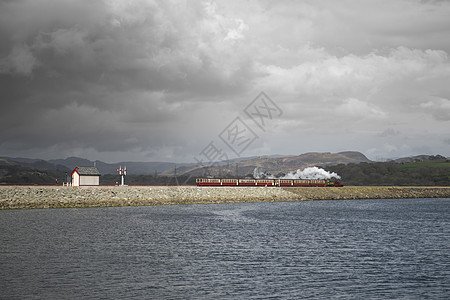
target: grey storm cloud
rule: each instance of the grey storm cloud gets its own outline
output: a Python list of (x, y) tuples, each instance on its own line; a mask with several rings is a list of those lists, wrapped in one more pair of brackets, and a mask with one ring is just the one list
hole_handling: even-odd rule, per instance
[(425, 141), (431, 151), (446, 155), (450, 154), (445, 140), (450, 118), (450, 63), (448, 55), (450, 50), (450, 3), (443, 1), (355, 1), (288, 1), (277, 3), (268, 1), (127, 1), (19, 0), (0, 2), (0, 155), (52, 158), (77, 155), (106, 160), (167, 160), (190, 161), (237, 116), (243, 116), (243, 110), (262, 90), (270, 95), (285, 112), (266, 132), (258, 132), (260, 139), (246, 151), (247, 155), (290, 154), (311, 151), (359, 150), (372, 157), (410, 155)]
[[(100, 151), (114, 151), (126, 147), (146, 147), (150, 140), (158, 145), (171, 130), (183, 108), (175, 103), (185, 101), (188, 96), (191, 101), (203, 101), (207, 95), (219, 94), (223, 96), (243, 90), (251, 73), (249, 60), (233, 55), (236, 37), (226, 40), (230, 31), (239, 31), (239, 25), (227, 20), (220, 20), (210, 15), (203, 5), (195, 2), (184, 4), (142, 1), (129, 6), (126, 2), (97, 3), (93, 8), (87, 1), (62, 1), (55, 4), (50, 1), (20, 1), (2, 3), (2, 25), (10, 30), (2, 33), (2, 40), (11, 41), (3, 50), (4, 55), (0, 62), (3, 100), (2, 129), (10, 128), (3, 134), (3, 145), (20, 149), (27, 144), (42, 147), (56, 142), (95, 148)], [(154, 134), (150, 126), (159, 126), (159, 133), (166, 129), (168, 133)], [(210, 40), (221, 36), (216, 43)], [(147, 124), (140, 127), (136, 123)]]

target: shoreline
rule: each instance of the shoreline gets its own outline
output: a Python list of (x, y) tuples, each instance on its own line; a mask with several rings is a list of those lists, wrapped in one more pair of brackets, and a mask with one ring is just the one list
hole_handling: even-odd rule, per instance
[(0, 210), (11, 209), (69, 208), (127, 206), (170, 205), (203, 204), (260, 202), (295, 201), (326, 200), (386, 199), (401, 198), (450, 198), (450, 187), (381, 186), (354, 186), (332, 187), (222, 187), (172, 186), (124, 186), (67, 187), (59, 186), (0, 186)]

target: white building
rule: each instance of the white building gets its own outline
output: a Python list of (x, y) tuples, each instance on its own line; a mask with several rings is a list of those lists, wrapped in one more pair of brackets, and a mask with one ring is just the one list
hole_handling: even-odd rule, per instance
[(79, 167), (77, 166), (73, 171), (71, 175), (72, 177), (72, 186), (98, 186), (99, 184), (100, 173), (96, 167)]

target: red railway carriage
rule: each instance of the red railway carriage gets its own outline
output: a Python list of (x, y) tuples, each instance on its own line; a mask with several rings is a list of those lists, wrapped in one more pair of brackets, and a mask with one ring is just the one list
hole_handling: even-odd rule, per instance
[(325, 180), (310, 180), (310, 186), (317, 187), (323, 187), (327, 186), (327, 184)]
[(275, 181), (277, 186), (293, 186), (293, 180), (291, 179), (276, 179)]
[(239, 183), (238, 179), (222, 179), (221, 182), (222, 182), (222, 186), (234, 186), (239, 185)]
[(257, 181), (254, 179), (239, 179), (239, 186), (255, 186), (257, 185)]
[(209, 178), (197, 178), (196, 181), (197, 186), (220, 186), (221, 184), (221, 179)]
[(294, 179), (293, 182), (293, 186), (306, 186), (304, 187), (310, 186), (310, 180), (302, 179)]
[(274, 186), (275, 182), (273, 179), (257, 179), (256, 181), (256, 185), (259, 186)]

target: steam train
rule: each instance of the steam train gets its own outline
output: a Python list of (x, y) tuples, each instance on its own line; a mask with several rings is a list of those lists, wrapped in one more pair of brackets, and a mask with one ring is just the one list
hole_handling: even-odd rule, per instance
[(200, 178), (196, 178), (196, 185), (199, 186), (264, 186), (271, 187), (269, 186), (290, 187), (343, 187), (343, 182), (339, 180), (333, 179), (322, 179), (318, 180), (306, 179), (232, 179)]

